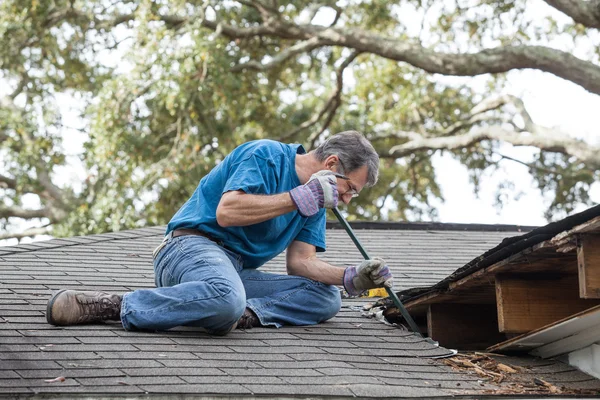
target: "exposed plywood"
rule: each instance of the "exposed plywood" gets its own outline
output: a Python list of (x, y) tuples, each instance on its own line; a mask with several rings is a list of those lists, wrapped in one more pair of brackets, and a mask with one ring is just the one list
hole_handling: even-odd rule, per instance
[(439, 342), (441, 346), (463, 350), (480, 350), (505, 339), (504, 335), (500, 334), (497, 329), (498, 323), (495, 311), (495, 305), (461, 304), (431, 304), (427, 314), (427, 328), (428, 336)]
[(528, 332), (599, 304), (598, 300), (579, 299), (578, 283), (577, 276), (570, 276), (550, 278), (543, 278), (538, 275), (526, 276), (522, 275), (497, 275), (496, 280), (496, 291), (499, 331), (505, 333), (521, 333)]
[(577, 251), (580, 297), (587, 299), (596, 299), (600, 298), (600, 235), (596, 234), (589, 234), (587, 235), (582, 235), (579, 241), (579, 245)]

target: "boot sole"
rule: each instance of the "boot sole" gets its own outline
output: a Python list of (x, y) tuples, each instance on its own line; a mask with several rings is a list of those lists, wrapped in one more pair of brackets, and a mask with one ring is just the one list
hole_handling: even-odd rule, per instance
[(47, 303), (46, 316), (47, 322), (53, 325), (57, 325), (53, 322), (52, 313), (52, 309), (55, 301), (58, 296), (62, 293), (66, 291), (66, 289), (62, 289), (53, 295), (49, 300), (48, 305)]

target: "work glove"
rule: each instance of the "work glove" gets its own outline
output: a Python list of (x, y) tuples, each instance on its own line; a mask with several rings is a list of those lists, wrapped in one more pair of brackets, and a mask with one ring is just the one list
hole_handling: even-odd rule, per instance
[(383, 259), (378, 258), (364, 261), (356, 267), (349, 267), (344, 271), (343, 284), (349, 295), (353, 296), (357, 296), (369, 289), (381, 287), (385, 287), (392, 288), (393, 284), (393, 277), (388, 267)]
[(309, 217), (318, 213), (321, 208), (333, 208), (337, 207), (338, 201), (337, 178), (334, 172), (327, 170), (322, 170), (312, 175), (306, 184), (298, 186), (290, 191), (290, 195), (300, 214), (304, 217)]

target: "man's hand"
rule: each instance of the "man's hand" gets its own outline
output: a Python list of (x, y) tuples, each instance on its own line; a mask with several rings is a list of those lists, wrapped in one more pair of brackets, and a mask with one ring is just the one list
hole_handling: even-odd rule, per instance
[(344, 287), (350, 296), (356, 296), (369, 289), (381, 287), (385, 287), (392, 288), (393, 284), (393, 277), (388, 267), (383, 259), (379, 258), (376, 258), (364, 261), (356, 267), (349, 267), (345, 269), (343, 280)]
[(304, 217), (309, 217), (318, 213), (319, 209), (324, 208), (337, 208), (338, 200), (337, 180), (335, 173), (327, 170), (323, 170), (313, 174), (307, 183), (291, 190), (290, 195), (300, 214)]

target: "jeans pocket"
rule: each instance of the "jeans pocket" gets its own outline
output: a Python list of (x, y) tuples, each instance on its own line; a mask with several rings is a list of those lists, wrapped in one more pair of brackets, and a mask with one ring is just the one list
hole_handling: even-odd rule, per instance
[(174, 244), (171, 239), (169, 239), (160, 253), (154, 260), (155, 283), (157, 287), (168, 287), (176, 284), (172, 271), (174, 267), (174, 263), (172, 261), (176, 248), (174, 248)]

